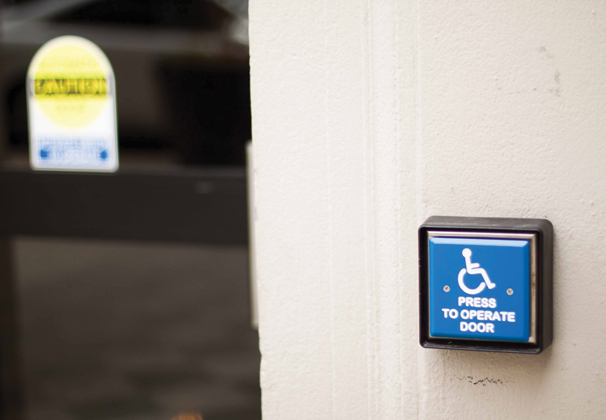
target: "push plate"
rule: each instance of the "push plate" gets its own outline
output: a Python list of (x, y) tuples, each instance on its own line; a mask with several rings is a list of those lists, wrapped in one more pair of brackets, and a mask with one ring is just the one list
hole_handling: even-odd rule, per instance
[(422, 347), (538, 353), (552, 342), (551, 302), (551, 281), (552, 227), (548, 221), (533, 219), (506, 219), (431, 217), (419, 229), (420, 252), (421, 342)]

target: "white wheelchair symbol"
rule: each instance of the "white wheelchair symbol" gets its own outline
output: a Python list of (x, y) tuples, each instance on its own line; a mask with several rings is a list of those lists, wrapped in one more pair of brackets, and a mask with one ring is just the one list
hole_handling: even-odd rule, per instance
[[(462, 252), (464, 259), (465, 257), (466, 268), (461, 269), (458, 276), (458, 282), (461, 289), (468, 294), (474, 295), (481, 293), (487, 285), (490, 290), (497, 286), (490, 279), (487, 273), (484, 269), (480, 268), (480, 263), (471, 263), (471, 257), (472, 253), (470, 249), (466, 248)], [(477, 274), (481, 274), (484, 280), (479, 286), (474, 289), (471, 289), (466, 286), (464, 282), (464, 278), (466, 273), (472, 275)]]

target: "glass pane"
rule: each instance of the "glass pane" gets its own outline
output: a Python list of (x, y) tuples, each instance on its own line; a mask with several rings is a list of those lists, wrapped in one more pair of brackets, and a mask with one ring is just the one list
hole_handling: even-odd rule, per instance
[(172, 244), (168, 245), (36, 238), (15, 240), (16, 272), (27, 420), (110, 420), (123, 419), (170, 420), (182, 414), (183, 420), (210, 419), (260, 419), (260, 403), (258, 334), (250, 327), (247, 248), (241, 247), (212, 247)]

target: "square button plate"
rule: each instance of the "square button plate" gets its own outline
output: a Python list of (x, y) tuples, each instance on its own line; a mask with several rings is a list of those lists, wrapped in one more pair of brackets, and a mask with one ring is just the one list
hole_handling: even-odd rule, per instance
[(526, 342), (530, 341), (530, 297), (531, 293), (530, 274), (530, 239), (506, 239), (451, 237), (434, 237), (429, 238), (429, 284), (430, 336), (435, 337)]
[(552, 283), (553, 249), (553, 226), (547, 219), (528, 219), (431, 216), (419, 227), (419, 302), (420, 344), (424, 348), (506, 352), (538, 354), (550, 345), (553, 339), (553, 288)]

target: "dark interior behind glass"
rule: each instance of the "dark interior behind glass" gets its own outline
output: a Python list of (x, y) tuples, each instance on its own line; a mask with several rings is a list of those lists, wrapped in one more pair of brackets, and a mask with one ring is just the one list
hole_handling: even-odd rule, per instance
[[(0, 54), (0, 239), (0, 302), (4, 306), (0, 328), (0, 375), (3, 385), (1, 398), (3, 419), (88, 420), (130, 419), (227, 420), (261, 419), (260, 406), (258, 333), (251, 327), (246, 214), (245, 146), (251, 135), (247, 22), (247, 0), (0, 0), (1, 27)], [(25, 78), (30, 60), (44, 42), (61, 35), (78, 35), (93, 41), (105, 52), (113, 66), (116, 80), (120, 169), (115, 175), (33, 173), (28, 166), (28, 137)]]

